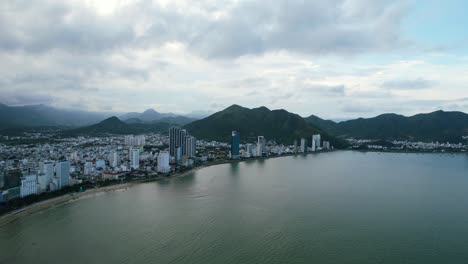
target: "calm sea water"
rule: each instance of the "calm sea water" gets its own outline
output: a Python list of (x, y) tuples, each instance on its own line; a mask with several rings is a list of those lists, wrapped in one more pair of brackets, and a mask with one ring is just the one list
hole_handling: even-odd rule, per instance
[(316, 155), (290, 157), (215, 166), (197, 171), (186, 177), (134, 186), (124, 191), (108, 193), (68, 204), (26, 217), (0, 228), (0, 263), (227, 263), (468, 263), (468, 155), (432, 154), (393, 154), (346, 152), (335, 152)]

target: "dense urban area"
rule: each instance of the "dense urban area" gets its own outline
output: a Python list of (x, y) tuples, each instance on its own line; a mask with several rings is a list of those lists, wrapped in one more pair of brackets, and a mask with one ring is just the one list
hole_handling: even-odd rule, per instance
[[(167, 134), (123, 135), (110, 135), (103, 137), (86, 137), (56, 138), (53, 133), (26, 133), (22, 136), (2, 136), (0, 146), (0, 200), (3, 213), (21, 208), (32, 203), (72, 192), (82, 192), (90, 188), (96, 188), (124, 182), (157, 180), (176, 175), (199, 166), (229, 162), (233, 160), (261, 158), (313, 152), (330, 151), (334, 149), (328, 141), (322, 140), (321, 135), (311, 135), (310, 139), (302, 138), (289, 145), (278, 144), (259, 135), (256, 142), (241, 144), (241, 134), (233, 130), (230, 143), (212, 141), (198, 140), (183, 129), (171, 126)], [(357, 150), (427, 152), (467, 152), (468, 144), (458, 144), (434, 142), (384, 141), (348, 139), (349, 148)]]

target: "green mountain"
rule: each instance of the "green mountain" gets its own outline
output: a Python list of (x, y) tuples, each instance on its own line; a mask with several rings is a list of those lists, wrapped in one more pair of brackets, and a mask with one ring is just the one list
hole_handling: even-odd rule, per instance
[(167, 132), (173, 124), (163, 122), (147, 123), (126, 123), (117, 118), (118, 117), (113, 116), (99, 123), (90, 126), (82, 127), (75, 129), (68, 130), (62, 131), (62, 135), (66, 136), (87, 135), (96, 135), (119, 134), (131, 134), (154, 133), (158, 133)]
[(239, 132), (243, 142), (255, 142), (258, 136), (264, 136), (268, 140), (275, 140), (280, 143), (288, 144), (292, 144), (295, 139), (305, 138), (310, 142), (312, 134), (322, 133), (324, 140), (328, 140), (336, 147), (344, 147), (346, 144), (342, 141), (328, 135), (318, 128), (306, 123), (303, 118), (296, 114), (291, 113), (284, 110), (270, 110), (265, 107), (251, 109), (235, 105), (233, 105), (223, 110), (203, 119), (195, 121), (185, 126), (189, 133), (199, 138), (209, 140), (214, 140), (224, 142), (230, 142), (231, 131), (235, 130)]
[(350, 138), (392, 140), (407, 140), (420, 141), (461, 142), (464, 135), (468, 135), (468, 114), (461, 112), (451, 112), (438, 111), (430, 113), (414, 115), (409, 117), (395, 114), (385, 114), (372, 118), (362, 118), (335, 123), (335, 122), (318, 118), (314, 116), (305, 118), (306, 122), (321, 128), (332, 135), (339, 137)]

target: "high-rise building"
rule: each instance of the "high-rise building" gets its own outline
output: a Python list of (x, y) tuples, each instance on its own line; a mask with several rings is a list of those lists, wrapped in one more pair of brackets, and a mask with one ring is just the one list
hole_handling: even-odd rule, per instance
[(139, 153), (139, 149), (132, 149), (132, 154), (131, 165), (134, 170), (138, 170), (139, 168), (139, 161), (140, 157)]
[(186, 135), (182, 150), (183, 151), (182, 156), (185, 156), (190, 158), (195, 157), (196, 149), (196, 138), (192, 136)]
[(48, 187), (50, 182), (48, 180), (46, 175), (42, 173), (43, 174), (39, 174), (37, 178), (38, 185), (38, 189), (37, 192), (40, 193), (47, 191), (47, 187)]
[(50, 161), (47, 161), (43, 163), (43, 172), (46, 176), (47, 182), (47, 184), (51, 183), (54, 176), (54, 162)]
[(64, 188), (64, 187), (69, 185), (70, 177), (70, 165), (69, 161), (65, 160), (63, 160), (56, 163), (56, 177), (58, 180), (58, 187), (59, 189)]
[(253, 144), (249, 143), (247, 144), (246, 145), (246, 156), (248, 157), (255, 156), (254, 149), (254, 148)]
[[(171, 127), (169, 130), (169, 150), (170, 156), (174, 157), (178, 163), (183, 156), (190, 157), (195, 157), (196, 144), (196, 140), (193, 136), (192, 138), (185, 129), (181, 129), (177, 127)], [(178, 148), (180, 148), (180, 153), (178, 153)]]
[(145, 144), (145, 140), (146, 140), (144, 135), (140, 135), (136, 136), (132, 135), (126, 135), (124, 138), (125, 145), (132, 146), (144, 146)]
[(37, 192), (37, 179), (36, 175), (29, 175), (22, 178), (21, 181), (20, 197), (24, 197), (29, 195), (36, 194)]
[(266, 152), (266, 142), (264, 136), (258, 136), (257, 147), (257, 156), (263, 156)]
[(301, 138), (301, 142), (300, 151), (302, 153), (306, 153), (306, 146), (307, 148), (306, 144), (306, 140), (305, 138)]
[(112, 151), (109, 158), (110, 164), (113, 168), (115, 168), (119, 166), (120, 164), (120, 157), (119, 153), (115, 150), (113, 151)]
[[(320, 148), (321, 144), (321, 135), (319, 134), (315, 134), (317, 135), (313, 135), (312, 137), (313, 145), (312, 143), (313, 149), (313, 151), (318, 150), (316, 149)], [(314, 148), (315, 145), (315, 150)]]
[(161, 151), (158, 156), (157, 161), (157, 171), (163, 173), (168, 173), (170, 170), (170, 164), (169, 166), (170, 157), (169, 152), (165, 151)]
[(293, 147), (293, 153), (297, 153), (298, 149), (298, 147), (297, 140), (294, 140)]
[(231, 158), (234, 159), (239, 159), (240, 153), (240, 136), (239, 132), (235, 131), (232, 131), (231, 144)]

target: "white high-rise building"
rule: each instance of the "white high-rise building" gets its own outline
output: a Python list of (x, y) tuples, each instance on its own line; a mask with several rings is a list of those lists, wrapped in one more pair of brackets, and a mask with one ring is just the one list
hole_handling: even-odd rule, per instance
[(43, 172), (46, 176), (47, 180), (47, 184), (51, 183), (54, 176), (54, 163), (51, 161), (47, 161), (43, 163)]
[(168, 151), (161, 151), (158, 156), (157, 161), (157, 171), (163, 173), (167, 173), (170, 171), (170, 167), (169, 163), (170, 159), (170, 155)]
[(39, 174), (37, 180), (38, 184), (38, 188), (37, 192), (39, 193), (47, 191), (47, 187), (48, 187), (50, 182), (49, 182), (46, 174)]
[(314, 143), (313, 146), (313, 151), (317, 150), (320, 148), (321, 144), (321, 135), (319, 134), (315, 135), (312, 136), (312, 141), (315, 142), (315, 150), (314, 149)]
[(36, 175), (30, 175), (23, 177), (21, 180), (20, 197), (24, 197), (29, 195), (36, 194), (37, 192), (37, 179)]
[(306, 140), (305, 138), (301, 138), (301, 142), (300, 151), (302, 153), (306, 153)]
[(145, 145), (145, 143), (146, 139), (144, 135), (140, 135), (136, 136), (132, 135), (126, 135), (124, 139), (125, 144), (129, 146), (141, 146)]
[(69, 161), (63, 160), (65, 161), (60, 161), (56, 163), (56, 177), (59, 181), (58, 180), (59, 184), (58, 188), (60, 189), (64, 187), (69, 185), (70, 175), (70, 165)]
[(189, 158), (195, 157), (196, 149), (196, 141), (195, 137), (187, 135), (185, 138), (184, 146), (182, 149), (183, 153), (181, 154), (184, 156), (191, 157)]
[(117, 151), (113, 151), (111, 154), (111, 166), (114, 168), (118, 167), (120, 164), (120, 156), (118, 152)]
[(258, 136), (257, 149), (257, 156), (262, 156), (265, 152), (266, 151), (265, 146), (266, 144), (264, 136)]
[(139, 162), (140, 156), (139, 149), (132, 149), (131, 155), (132, 155), (131, 163), (132, 169), (137, 170), (139, 169)]
[(249, 157), (254, 156), (255, 152), (254, 154), (254, 148), (253, 144), (249, 143), (247, 144), (246, 145), (246, 157)]

